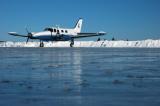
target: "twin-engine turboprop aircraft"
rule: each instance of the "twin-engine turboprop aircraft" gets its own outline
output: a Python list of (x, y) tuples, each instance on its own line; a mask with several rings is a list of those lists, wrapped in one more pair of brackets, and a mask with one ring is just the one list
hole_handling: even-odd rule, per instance
[(81, 33), (82, 24), (83, 20), (80, 18), (77, 23), (73, 29), (64, 28), (56, 27), (48, 27), (43, 30), (45, 31), (39, 32), (29, 32), (26, 28), (27, 34), (28, 35), (23, 35), (19, 34), (16, 32), (9, 32), (8, 34), (15, 36), (24, 37), (28, 38), (27, 39), (26, 44), (29, 40), (30, 39), (39, 39), (40, 41), (40, 47), (43, 47), (44, 46), (43, 41), (71, 41), (70, 46), (71, 47), (73, 47), (74, 43), (74, 39), (79, 38), (87, 37), (98, 36), (104, 35), (106, 34), (105, 32), (89, 33)]

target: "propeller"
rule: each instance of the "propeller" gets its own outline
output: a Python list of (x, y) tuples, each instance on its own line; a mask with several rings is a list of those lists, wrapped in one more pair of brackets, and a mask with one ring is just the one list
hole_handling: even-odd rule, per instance
[(27, 37), (28, 35), (26, 43), (28, 43), (29, 39), (32, 37), (32, 33), (28, 31), (27, 27), (26, 26)]

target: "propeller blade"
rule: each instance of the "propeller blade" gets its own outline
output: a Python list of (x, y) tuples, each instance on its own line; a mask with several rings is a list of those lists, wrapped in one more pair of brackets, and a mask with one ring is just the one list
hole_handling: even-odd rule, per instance
[(28, 43), (29, 39), (29, 38), (28, 36), (26, 43)]
[(25, 29), (27, 33), (28, 38), (27, 39), (27, 43), (29, 39), (32, 38), (32, 33), (28, 30), (27, 26)]
[(30, 33), (27, 28), (27, 26), (25, 29), (27, 33)]

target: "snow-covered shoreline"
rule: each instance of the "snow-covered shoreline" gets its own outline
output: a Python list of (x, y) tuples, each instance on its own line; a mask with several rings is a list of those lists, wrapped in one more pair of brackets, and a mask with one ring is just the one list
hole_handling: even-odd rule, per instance
[[(147, 39), (149, 40), (145, 40), (131, 41), (125, 41), (121, 40), (117, 41), (107, 41), (109, 40), (103, 41), (75, 41), (74, 43), (74, 47), (101, 47), (112, 48), (110, 47), (121, 48), (125, 47), (128, 48), (160, 48), (160, 38), (159, 40), (155, 40)], [(28, 42), (26, 45), (26, 42), (14, 42), (8, 41), (6, 42), (0, 42), (0, 47), (39, 47), (39, 42)], [(70, 47), (70, 43), (69, 41), (65, 41), (63, 42), (60, 41), (56, 42), (44, 42), (44, 47)]]

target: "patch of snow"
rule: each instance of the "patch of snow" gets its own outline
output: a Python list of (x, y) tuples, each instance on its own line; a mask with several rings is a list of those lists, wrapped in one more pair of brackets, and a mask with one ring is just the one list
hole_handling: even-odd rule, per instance
[[(129, 41), (125, 41), (121, 40), (117, 41), (107, 41), (109, 40), (103, 41), (75, 41), (74, 43), (74, 47), (109, 47), (107, 48), (114, 47), (119, 48), (123, 47), (132, 48), (134, 47), (139, 48), (160, 48), (160, 40), (156, 40), (148, 39), (149, 40)], [(0, 42), (0, 47), (39, 47), (39, 42), (27, 42), (29, 43), (23, 42), (14, 42), (8, 41), (6, 42)], [(59, 41), (57, 42), (44, 42), (44, 47), (70, 47), (70, 41)]]

